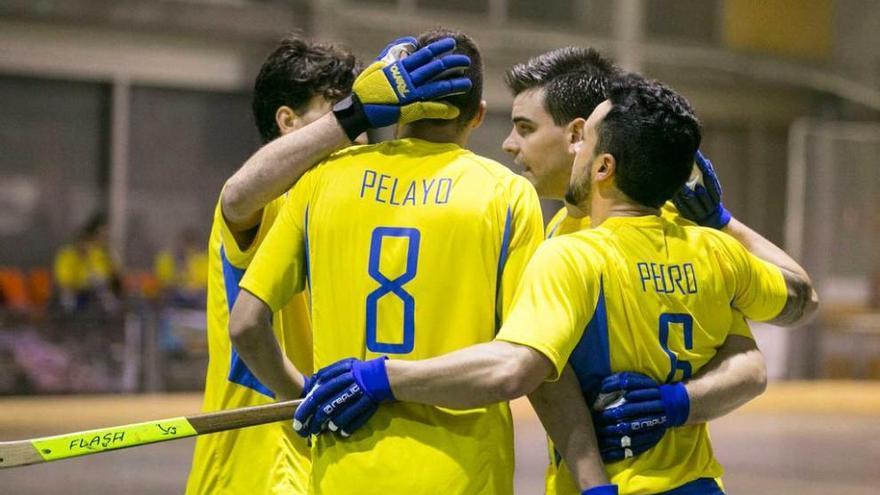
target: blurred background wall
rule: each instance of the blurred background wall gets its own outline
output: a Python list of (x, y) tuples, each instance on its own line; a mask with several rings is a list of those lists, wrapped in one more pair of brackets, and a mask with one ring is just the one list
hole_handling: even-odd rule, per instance
[[(438, 25), (456, 27), (474, 36), (484, 52), (489, 117), (473, 139), (473, 150), (510, 164), (500, 145), (509, 131), (510, 96), (503, 84), (504, 70), (537, 54), (564, 45), (592, 46), (614, 57), (621, 66), (662, 80), (688, 96), (705, 124), (703, 149), (716, 165), (725, 188), (726, 202), (737, 217), (794, 253), (813, 274), (825, 303), (820, 318), (810, 327), (791, 331), (755, 326), (774, 378), (815, 377), (880, 378), (880, 216), (876, 159), (880, 151), (880, 2), (872, 0), (177, 0), (0, 0), (0, 268), (12, 278), (22, 275), (31, 294), (33, 274), (46, 274), (59, 247), (70, 240), (96, 210), (107, 211), (110, 245), (130, 294), (148, 295), (155, 256), (190, 228), (205, 240), (222, 182), (259, 146), (249, 109), (249, 91), (258, 68), (276, 40), (292, 30), (348, 45), (366, 60), (391, 39)], [(159, 330), (162, 310), (141, 297), (139, 304), (126, 304), (117, 324), (120, 355), (141, 356), (125, 373), (127, 390), (173, 388), (176, 377), (164, 375), (154, 362), (167, 354), (192, 353), (195, 360), (182, 387), (197, 387), (203, 364), (199, 357), (199, 317), (188, 312), (171, 318), (175, 332)], [(6, 281), (4, 328), (34, 327), (33, 307), (10, 317), (10, 303), (51, 305), (51, 294), (18, 300)], [(559, 206), (545, 203), (546, 219)], [(120, 356), (108, 370), (128, 362)]]

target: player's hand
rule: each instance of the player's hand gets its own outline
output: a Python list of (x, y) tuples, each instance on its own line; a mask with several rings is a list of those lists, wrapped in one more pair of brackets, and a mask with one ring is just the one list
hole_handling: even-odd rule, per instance
[(375, 412), (381, 402), (394, 400), (385, 368), (386, 357), (366, 361), (347, 359), (336, 363), (320, 370), (316, 375), (318, 381), (294, 413), (294, 430), (301, 436), (305, 437), (319, 433), (326, 427), (333, 431), (339, 431), (342, 436), (349, 436), (364, 424)]
[(717, 229), (722, 229), (731, 221), (731, 213), (722, 205), (722, 189), (711, 162), (698, 150), (695, 155), (695, 165), (701, 174), (695, 179), (691, 179), (678, 191), (673, 196), (673, 202), (682, 216), (700, 225)]
[(422, 119), (452, 119), (458, 116), (459, 110), (450, 104), (433, 100), (468, 91), (472, 86), (471, 80), (461, 74), (470, 64), (470, 58), (464, 55), (450, 53), (455, 47), (455, 39), (443, 38), (413, 52), (417, 47), (417, 41), (412, 37), (397, 39), (387, 46), (375, 61), (356, 78), (351, 96), (343, 100), (334, 107), (334, 114), (348, 136), (352, 140), (370, 128), (384, 127), (397, 123), (406, 123)]
[(618, 495), (618, 489), (617, 485), (602, 485), (583, 490), (580, 495)]
[(650, 449), (660, 441), (668, 428), (683, 425), (687, 420), (690, 409), (690, 402), (684, 383), (666, 384), (661, 385), (651, 378), (642, 374), (629, 372), (620, 372), (603, 379), (599, 396), (594, 407), (596, 411), (596, 427), (600, 450), (603, 460), (608, 463), (617, 461), (638, 455)]

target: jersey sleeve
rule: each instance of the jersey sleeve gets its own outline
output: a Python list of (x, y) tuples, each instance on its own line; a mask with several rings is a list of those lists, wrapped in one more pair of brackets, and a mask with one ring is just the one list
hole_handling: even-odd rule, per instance
[(723, 246), (721, 251), (726, 259), (722, 261), (726, 275), (733, 286), (732, 306), (742, 312), (746, 317), (758, 321), (766, 321), (775, 318), (782, 310), (788, 298), (788, 289), (781, 271), (778, 267), (753, 255), (741, 244), (732, 237), (719, 232), (716, 237)]
[(502, 322), (506, 319), (515, 292), (527, 264), (543, 239), (543, 224), (540, 205), (537, 195), (533, 187), (524, 179), (516, 176), (512, 188), (512, 200), (509, 205), (508, 218), (505, 227), (505, 237), (509, 239), (502, 249), (507, 248), (506, 252), (502, 251), (501, 268), (497, 312)]
[(500, 340), (531, 347), (552, 361), (557, 378), (565, 366), (571, 353), (581, 338), (583, 331), (595, 310), (600, 290), (599, 274), (589, 264), (577, 263), (574, 258), (565, 248), (565, 241), (561, 238), (548, 241), (541, 245), (529, 263), (514, 297), (510, 314), (496, 337)]
[(240, 286), (267, 304), (273, 312), (278, 311), (296, 294), (302, 291), (305, 287), (307, 272), (307, 236), (308, 208), (314, 181), (314, 172), (305, 175), (290, 192), (265, 238), (258, 246), (251, 262), (241, 281)]
[(284, 204), (285, 197), (281, 196), (270, 202), (262, 209), (260, 222), (256, 228), (256, 233), (248, 246), (241, 246), (234, 236), (224, 216), (219, 201), (215, 211), (215, 221), (220, 227), (221, 240), (226, 256), (230, 263), (237, 268), (246, 269), (251, 262), (259, 246), (265, 239), (267, 235)]
[(748, 338), (754, 341), (754, 337), (747, 321), (744, 315), (739, 311), (733, 308), (731, 324), (728, 335), (735, 335)]

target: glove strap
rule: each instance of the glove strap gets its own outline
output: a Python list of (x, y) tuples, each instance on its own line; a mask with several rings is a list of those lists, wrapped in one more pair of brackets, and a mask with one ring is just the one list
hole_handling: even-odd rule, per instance
[(383, 402), (395, 400), (387, 374), (386, 365), (387, 356), (383, 356), (372, 360), (366, 361), (352, 369), (353, 374), (358, 383), (362, 385), (365, 394), (377, 402)]
[(618, 495), (618, 489), (617, 485), (610, 485), (603, 485), (597, 486), (584, 490), (580, 495)]
[(689, 417), (690, 407), (690, 400), (684, 383), (678, 382), (679, 383), (661, 385), (659, 389), (662, 401), (666, 409), (667, 417), (670, 427), (674, 427), (684, 425)]
[(356, 94), (352, 94), (337, 103), (333, 108), (333, 112), (337, 120), (349, 139), (352, 143), (361, 134), (370, 128), (370, 123), (365, 113), (363, 105)]
[(727, 226), (731, 220), (732, 217), (730, 213), (723, 205), (719, 203), (715, 211), (701, 223), (704, 226), (720, 230)]

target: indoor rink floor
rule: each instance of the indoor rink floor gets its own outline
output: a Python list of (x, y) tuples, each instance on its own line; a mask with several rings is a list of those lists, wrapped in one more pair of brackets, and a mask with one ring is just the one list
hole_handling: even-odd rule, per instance
[[(711, 428), (716, 454), (726, 469), (724, 480), (728, 493), (740, 495), (876, 495), (880, 489), (880, 384), (865, 382), (773, 383), (763, 396), (735, 413), (714, 423)], [(0, 495), (105, 494), (171, 495), (183, 493), (194, 440), (183, 440), (52, 463), (0, 471)], [(192, 413), (200, 407), (200, 397), (195, 394), (150, 396), (67, 396), (0, 399), (0, 440), (14, 440)], [(517, 462), (516, 494), (542, 494), (546, 447), (541, 427), (526, 401), (515, 402)]]

